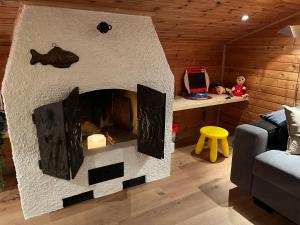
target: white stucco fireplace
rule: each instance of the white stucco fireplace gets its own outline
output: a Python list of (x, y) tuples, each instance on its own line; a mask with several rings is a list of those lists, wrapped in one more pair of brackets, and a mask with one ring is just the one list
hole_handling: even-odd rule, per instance
[[(156, 32), (150, 17), (125, 15), (89, 11), (24, 5), (16, 24), (12, 46), (6, 69), (2, 88), (9, 133), (13, 154), (24, 217), (29, 218), (60, 209), (82, 199), (96, 198), (120, 191), (125, 187), (144, 182), (149, 182), (169, 176), (171, 153), (174, 147), (172, 143), (172, 112), (174, 80)], [(71, 170), (71, 176), (61, 177), (46, 170), (47, 164), (43, 164), (41, 152), (50, 150), (42, 148), (40, 136), (42, 137), (37, 125), (37, 117), (43, 119), (38, 109), (56, 103), (61, 105), (61, 113), (65, 117), (64, 111), (70, 94), (74, 89), (78, 91), (77, 96), (86, 93), (98, 90), (126, 90), (137, 94), (137, 108), (141, 111), (137, 116), (137, 133), (141, 135), (150, 128), (150, 132), (143, 136), (152, 139), (155, 133), (151, 128), (151, 120), (163, 121), (163, 125), (159, 124), (163, 132), (163, 140), (154, 140), (163, 144), (158, 157), (156, 153), (157, 149), (151, 149), (152, 154), (142, 147), (150, 143), (142, 143), (140, 139), (127, 141), (106, 147), (83, 152), (84, 157), (75, 172)], [(63, 49), (73, 52), (79, 57), (79, 61), (74, 63), (68, 68), (57, 68), (50, 65), (30, 64), (31, 55), (29, 50), (34, 49), (41, 53), (46, 53), (53, 47), (53, 43)], [(96, 28), (100, 21), (107, 21), (113, 28), (105, 34), (99, 32)], [(163, 106), (163, 115), (143, 117), (145, 110), (151, 113), (151, 109)], [(155, 104), (151, 103), (153, 94), (164, 100)], [(67, 160), (72, 161), (69, 154), (73, 145), (66, 147)], [(68, 123), (59, 124), (56, 120), (56, 125), (65, 125)], [(65, 132), (70, 132), (68, 127)]]

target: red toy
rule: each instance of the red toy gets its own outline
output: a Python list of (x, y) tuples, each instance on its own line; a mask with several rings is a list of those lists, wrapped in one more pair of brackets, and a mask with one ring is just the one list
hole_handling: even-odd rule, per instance
[(172, 133), (172, 139), (174, 143), (176, 139), (176, 134), (179, 132), (180, 128), (179, 129), (179, 124), (174, 121), (173, 120)]
[(204, 93), (208, 92), (209, 82), (209, 77), (207, 72), (206, 71), (205, 67), (201, 66), (203, 67), (187, 68), (186, 69), (184, 77), (184, 83), (187, 90), (188, 94)]
[(246, 87), (244, 86), (245, 80), (246, 80), (244, 76), (238, 76), (236, 80), (237, 84), (238, 85), (235, 85), (232, 89), (233, 94), (234, 96), (243, 97), (245, 95)]

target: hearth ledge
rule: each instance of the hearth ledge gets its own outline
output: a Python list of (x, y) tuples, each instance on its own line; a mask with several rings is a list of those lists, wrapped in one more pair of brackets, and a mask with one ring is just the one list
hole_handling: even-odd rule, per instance
[(121, 148), (124, 149), (124, 148), (133, 147), (137, 150), (137, 140), (131, 140), (131, 141), (119, 143), (117, 144), (111, 145), (104, 147), (99, 148), (91, 150), (84, 149), (84, 156), (88, 156), (93, 155), (104, 152), (118, 150)]

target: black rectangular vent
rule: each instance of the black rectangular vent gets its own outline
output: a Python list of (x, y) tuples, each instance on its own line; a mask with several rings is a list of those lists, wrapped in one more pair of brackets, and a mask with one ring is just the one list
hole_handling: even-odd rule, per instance
[(89, 200), (94, 198), (94, 194), (93, 191), (90, 191), (86, 192), (73, 196), (66, 198), (63, 199), (63, 207), (67, 207), (84, 201)]
[(91, 185), (102, 182), (125, 176), (124, 175), (124, 163), (122, 162), (120, 163), (118, 163), (106, 166), (93, 169), (92, 169), (88, 171), (89, 185)]
[(141, 177), (134, 178), (129, 180), (123, 181), (123, 189), (124, 189), (136, 186), (142, 184), (143, 184), (147, 181), (145, 181), (145, 176), (139, 176)]

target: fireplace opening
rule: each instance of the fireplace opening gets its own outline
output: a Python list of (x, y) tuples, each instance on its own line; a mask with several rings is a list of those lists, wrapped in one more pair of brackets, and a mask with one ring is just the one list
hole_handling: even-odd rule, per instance
[(132, 140), (137, 139), (137, 131), (138, 127), (137, 120), (137, 94), (134, 92), (126, 90), (114, 89), (105, 89), (84, 93), (79, 95), (80, 123), (81, 123), (82, 141), (83, 148), (86, 150), (94, 149), (104, 147), (107, 145), (111, 145)]
[[(35, 109), (32, 118), (33, 122), (36, 126), (40, 155), (39, 166), (43, 173), (51, 176), (68, 180), (74, 179), (84, 160), (83, 150), (96, 149), (103, 149), (105, 146), (117, 144), (123, 142), (129, 142), (136, 139), (136, 148), (138, 152), (160, 159), (164, 159), (165, 130), (166, 94), (137, 83), (137, 92), (117, 89), (105, 89), (79, 94), (79, 87), (75, 87), (65, 99), (60, 101), (41, 106)], [(133, 145), (133, 142), (127, 144)]]

